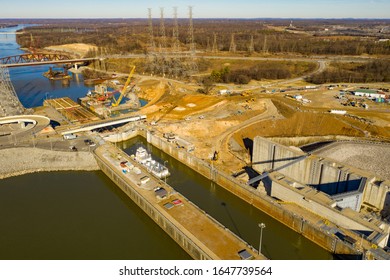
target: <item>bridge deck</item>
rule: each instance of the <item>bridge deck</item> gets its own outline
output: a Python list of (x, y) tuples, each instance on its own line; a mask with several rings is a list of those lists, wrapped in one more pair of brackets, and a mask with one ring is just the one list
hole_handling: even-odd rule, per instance
[(39, 61), (35, 60), (31, 60), (30, 62), (19, 62), (11, 63), (4, 58), (0, 58), (0, 64), (5, 67), (12, 68), (12, 67), (33, 66), (41, 65), (58, 64), (69, 64), (81, 62), (90, 62), (96, 60), (98, 59), (96, 58), (92, 58), (72, 59), (67, 59), (49, 60), (45, 60), (43, 59)]

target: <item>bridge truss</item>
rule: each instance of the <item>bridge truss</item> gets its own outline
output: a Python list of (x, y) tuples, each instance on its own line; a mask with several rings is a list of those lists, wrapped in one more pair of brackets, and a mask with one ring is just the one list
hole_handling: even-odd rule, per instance
[(50, 61), (54, 61), (69, 60), (70, 58), (68, 55), (52, 53), (26, 53), (24, 54), (18, 55), (0, 58), (0, 64), (5, 64), (3, 65), (10, 64), (30, 63), (37, 62)]
[(10, 80), (8, 69), (0, 64), (0, 117), (10, 116), (23, 114), (26, 110), (20, 101)]

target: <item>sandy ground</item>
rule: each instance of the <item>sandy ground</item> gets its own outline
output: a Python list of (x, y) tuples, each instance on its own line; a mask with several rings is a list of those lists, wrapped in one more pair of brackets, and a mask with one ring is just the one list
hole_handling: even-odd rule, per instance
[(81, 57), (84, 57), (89, 50), (97, 50), (97, 47), (93, 45), (86, 44), (80, 43), (76, 43), (72, 44), (69, 44), (53, 46), (46, 47), (45, 49), (52, 51), (57, 51), (70, 53)]
[(284, 93), (274, 94), (258, 94), (254, 93), (229, 95), (201, 94), (194, 91), (200, 86), (196, 84), (177, 82), (167, 79), (147, 78), (145, 75), (139, 85), (142, 90), (142, 97), (149, 99), (149, 104), (139, 112), (145, 114), (152, 129), (165, 133), (172, 133), (194, 144), (196, 148), (194, 154), (198, 157), (210, 161), (215, 151), (219, 152), (219, 159), (213, 163), (224, 171), (231, 172), (245, 166), (249, 157), (243, 143), (244, 138), (252, 139), (256, 136), (273, 137), (343, 135), (355, 137), (390, 137), (390, 132), (387, 127), (389, 114), (356, 108), (350, 109), (354, 115), (366, 114), (365, 119), (372, 119), (377, 118), (375, 122), (362, 121), (355, 118), (335, 115), (330, 114), (326, 108), (341, 108), (339, 102), (335, 97), (336, 91), (323, 90), (305, 91), (304, 94), (313, 102), (306, 105), (302, 105), (294, 100), (286, 98)]
[(23, 148), (19, 147), (17, 148), (13, 148), (0, 150), (0, 179), (13, 176), (43, 171), (53, 171), (76, 170), (100, 170), (93, 155), (87, 152), (66, 152), (56, 151), (34, 148)]
[(162, 89), (162, 85), (158, 84), (154, 89), (148, 89), (147, 93), (154, 97), (149, 104), (139, 112), (147, 115), (149, 122), (157, 124), (151, 127), (163, 133), (172, 133), (194, 144), (196, 148), (194, 154), (198, 157), (206, 160), (210, 160), (216, 150), (220, 155), (218, 162), (213, 162), (224, 170), (236, 170), (238, 166), (244, 166), (245, 162), (238, 160), (234, 155), (229, 152), (228, 145), (228, 138), (245, 124), (253, 119), (255, 120), (267, 110), (266, 104), (269, 100), (248, 97), (240, 95), (232, 96), (228, 96), (206, 95), (192, 92), (188, 90), (183, 86), (178, 84), (167, 86)]

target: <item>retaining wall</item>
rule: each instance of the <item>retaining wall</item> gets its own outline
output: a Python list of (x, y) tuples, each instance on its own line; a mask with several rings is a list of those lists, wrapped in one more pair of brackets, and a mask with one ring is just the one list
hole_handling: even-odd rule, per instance
[(178, 160), (205, 177), (215, 182), (219, 185), (270, 216), (301, 234), (318, 245), (335, 254), (360, 254), (355, 248), (343, 242), (333, 235), (324, 231), (320, 228), (312, 224), (291, 212), (287, 210), (267, 196), (262, 196), (259, 191), (243, 183), (230, 175), (216, 169), (211, 165), (188, 152), (183, 149), (178, 148), (172, 143), (150, 131), (140, 131), (139, 135), (146, 137), (148, 143), (150, 143), (161, 150)]

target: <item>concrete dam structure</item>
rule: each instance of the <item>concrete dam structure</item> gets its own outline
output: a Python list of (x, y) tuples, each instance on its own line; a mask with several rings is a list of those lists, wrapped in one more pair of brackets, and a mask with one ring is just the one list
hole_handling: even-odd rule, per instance
[[(291, 203), (318, 215), (324, 219), (352, 233), (358, 233), (368, 241), (382, 248), (387, 245), (389, 236), (389, 225), (379, 219), (360, 213), (362, 203), (370, 203), (382, 208), (386, 206), (389, 189), (387, 182), (378, 183), (374, 175), (334, 161), (305, 153), (298, 148), (284, 146), (261, 137), (255, 137), (254, 142), (252, 161), (254, 170), (264, 175), (260, 187), (264, 187), (268, 195), (285, 203)], [(333, 229), (336, 235), (338, 230)], [(372, 202), (375, 196), (376, 201)]]

